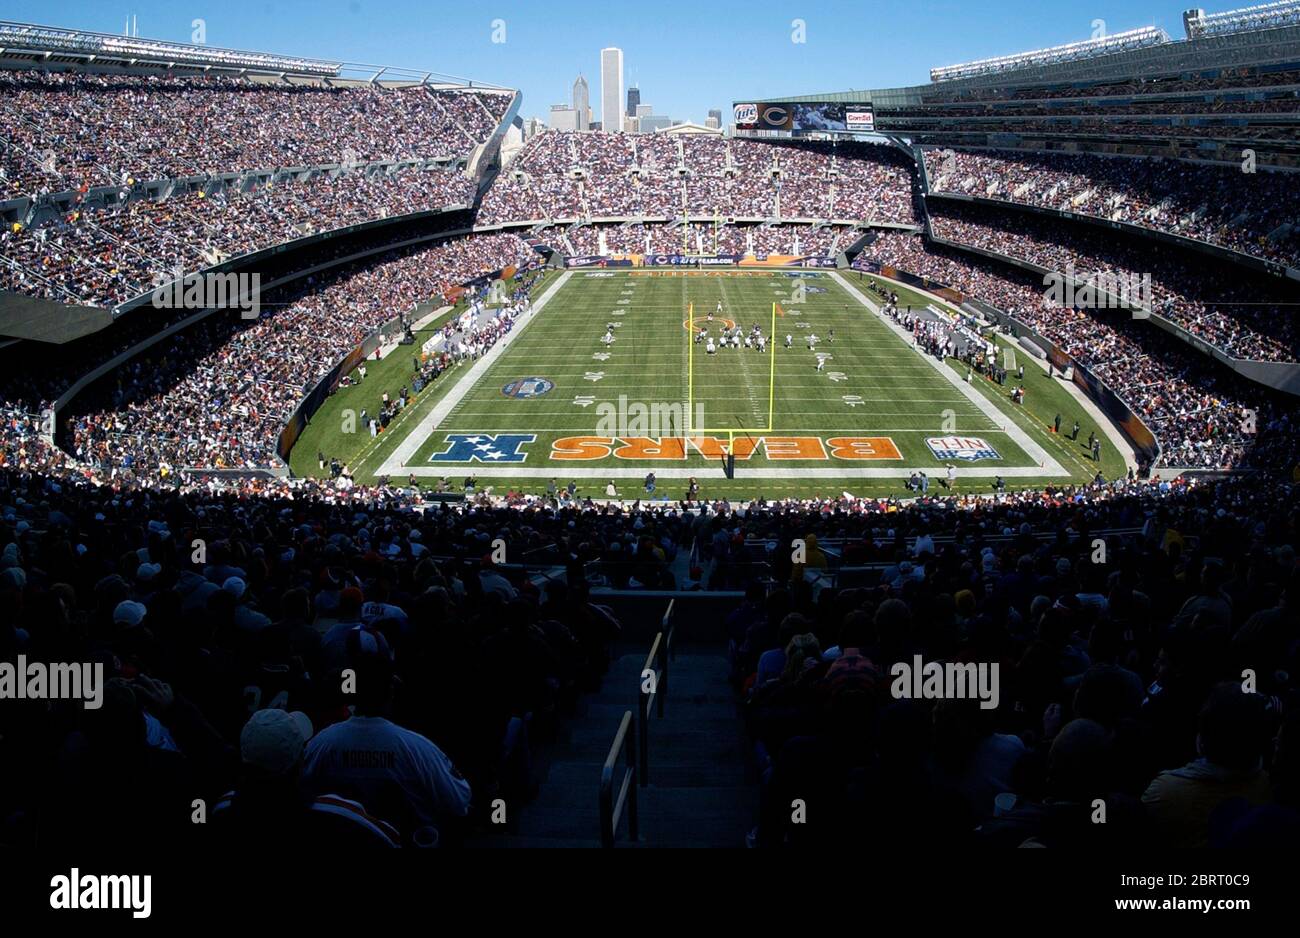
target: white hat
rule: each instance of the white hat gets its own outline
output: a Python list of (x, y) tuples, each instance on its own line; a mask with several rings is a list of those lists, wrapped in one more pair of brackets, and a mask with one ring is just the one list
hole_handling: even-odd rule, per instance
[(257, 767), (271, 775), (282, 775), (300, 761), (308, 741), (313, 734), (313, 727), (308, 717), (303, 712), (265, 709), (254, 712), (240, 733), (240, 749), (243, 763)]

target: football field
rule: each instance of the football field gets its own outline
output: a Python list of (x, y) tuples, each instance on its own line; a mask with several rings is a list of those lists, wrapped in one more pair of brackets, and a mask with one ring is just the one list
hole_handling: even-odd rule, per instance
[[(366, 475), (423, 479), (478, 477), (480, 485), (540, 492), (551, 478), (598, 498), (612, 480), (621, 494), (636, 495), (647, 472), (664, 481), (656, 493), (679, 497), (687, 479), (698, 478), (703, 494), (821, 494), (898, 492), (912, 471), (924, 471), (936, 482), (955, 466), (962, 491), (988, 491), (999, 474), (1012, 489), (1020, 482), (1052, 483), (1089, 478), (1097, 466), (1065, 449), (1033, 416), (1005, 399), (1015, 381), (1002, 388), (917, 351), (903, 331), (880, 315), (875, 298), (851, 271), (689, 270), (639, 268), (625, 271), (574, 270), (550, 279), (510, 335), (482, 358), (445, 376), (453, 383), (438, 400), (389, 428), (391, 439), (362, 466)], [(726, 329), (752, 335), (756, 326), (767, 339), (766, 348), (716, 348)], [(724, 478), (724, 455), (735, 456), (735, 479)]]

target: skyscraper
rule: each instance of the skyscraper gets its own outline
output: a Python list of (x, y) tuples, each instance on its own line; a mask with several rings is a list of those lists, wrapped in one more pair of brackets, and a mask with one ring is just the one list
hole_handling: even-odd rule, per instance
[(551, 106), (549, 119), (550, 127), (557, 130), (566, 131), (578, 130), (578, 114), (571, 108), (566, 107), (562, 104), (556, 104)]
[(657, 130), (661, 129), (665, 129), (673, 125), (673, 121), (670, 117), (662, 115), (647, 115), (639, 118), (637, 122), (640, 133), (652, 133)]
[(632, 117), (638, 116), (637, 108), (641, 100), (639, 87), (633, 86), (627, 90), (627, 116)]
[(610, 47), (601, 50), (601, 77), (602, 81), (601, 116), (602, 128), (608, 131), (617, 131), (622, 127), (623, 97), (623, 52), (620, 48)]
[(577, 117), (577, 130), (584, 131), (589, 129), (588, 123), (590, 111), (589, 88), (586, 79), (580, 74), (573, 84), (572, 105)]

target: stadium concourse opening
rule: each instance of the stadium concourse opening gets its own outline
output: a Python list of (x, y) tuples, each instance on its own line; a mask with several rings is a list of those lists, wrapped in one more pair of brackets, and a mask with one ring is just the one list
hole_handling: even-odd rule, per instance
[[(187, 42), (0, 21), (0, 554), (0, 847), (57, 861), (36, 889), (4, 901), (162, 915), (191, 880), (210, 891), (246, 862), (191, 876), (192, 863), (301, 848), (347, 861), (351, 886), (328, 905), (343, 909), (387, 866), (355, 855), (368, 848), (729, 847), (834, 855), (846, 843), (923, 844), (929, 864), (979, 851), (991, 858), (949, 878), (1071, 903), (1251, 901), (1243, 864), (1294, 845), (1300, 822), (1300, 513), (1300, 237), (1300, 2), (1188, 14), (1178, 40), (1157, 24), (896, 77), (823, 19), (768, 34), (759, 16), (739, 49), (732, 22), (702, 7), (670, 50), (612, 6), (586, 18), (600, 83), (518, 60), (521, 37), (561, 47), (560, 20), (521, 9), (484, 31), (457, 8), (402, 22), (412, 47), (434, 50), (442, 72), (342, 62), (317, 17), (293, 20), (299, 49), (252, 53), (205, 39), (282, 33), (275, 10), (193, 25)], [(985, 40), (987, 9), (873, 21), (873, 41), (906, 50), (898, 75), (936, 48), (1037, 43), (1024, 17), (994, 17), (1006, 37)], [(1221, 848), (1202, 883), (1145, 878), (1167, 847)], [(790, 57), (788, 95), (739, 98), (760, 64)], [(464, 65), (546, 79), (528, 90), (458, 76)], [(393, 41), (376, 19), (346, 15), (356, 49)], [(914, 86), (825, 91), (847, 60), (866, 84), (915, 79)], [(108, 846), (142, 851), (120, 871), (86, 865)], [(617, 40), (641, 31), (630, 99)], [(1020, 846), (1055, 847), (1027, 873), (1010, 867)], [(706, 58), (716, 75), (683, 85), (679, 72)], [(1084, 871), (1058, 876), (1057, 855), (1086, 858)], [(283, 862), (272, 879), (282, 885), (311, 864)], [(240, 291), (184, 290), (230, 277)]]

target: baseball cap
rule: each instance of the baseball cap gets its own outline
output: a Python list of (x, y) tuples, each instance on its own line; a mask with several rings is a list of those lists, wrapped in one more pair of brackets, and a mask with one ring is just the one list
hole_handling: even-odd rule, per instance
[(240, 733), (240, 749), (243, 763), (257, 767), (270, 775), (282, 775), (298, 763), (313, 732), (313, 727), (308, 717), (300, 711), (287, 711), (276, 709), (266, 709), (254, 712)]
[(345, 639), (348, 656), (353, 663), (369, 664), (376, 663), (390, 666), (394, 656), (390, 645), (383, 633), (376, 628), (359, 625), (347, 631)]
[(115, 607), (113, 615), (113, 623), (132, 627), (139, 626), (147, 613), (146, 606), (136, 601), (124, 600)]
[(880, 675), (871, 660), (859, 654), (843, 654), (831, 664), (823, 680), (824, 686), (831, 695), (836, 695), (854, 692), (873, 693), (879, 685)]

